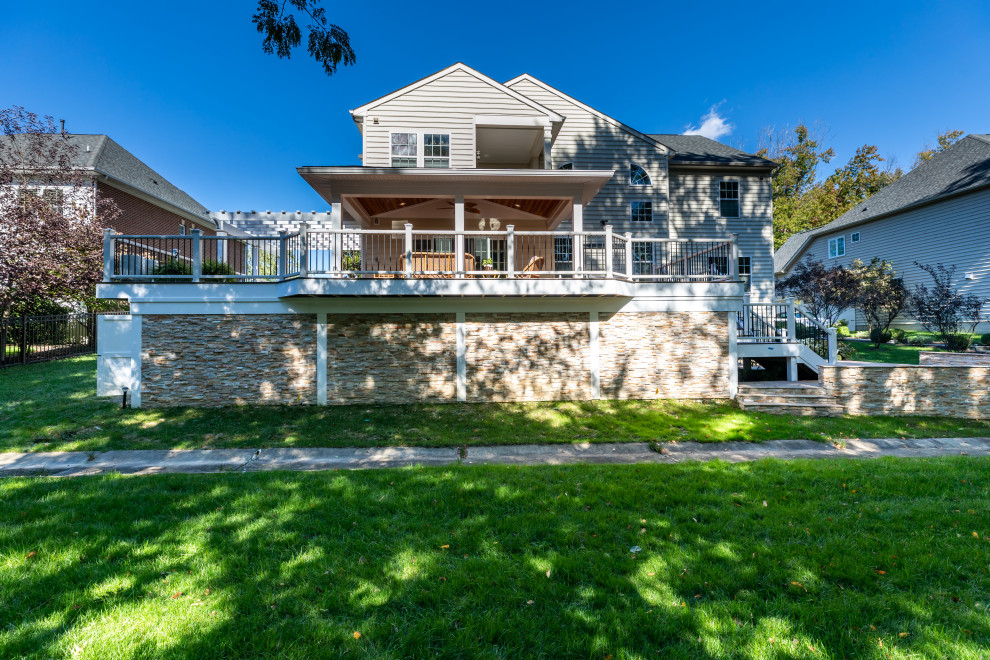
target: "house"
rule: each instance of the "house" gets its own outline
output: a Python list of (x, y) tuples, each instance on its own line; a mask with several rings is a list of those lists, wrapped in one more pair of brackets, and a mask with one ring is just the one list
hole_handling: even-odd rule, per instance
[[(774, 255), (774, 269), (778, 277), (786, 276), (797, 263), (806, 258), (818, 259), (828, 265), (850, 266), (856, 258), (866, 263), (877, 257), (890, 261), (911, 291), (915, 284), (931, 285), (931, 277), (913, 263), (956, 265), (956, 285), (965, 293), (990, 299), (990, 135), (971, 134), (908, 173), (835, 220), (818, 228), (791, 236)], [(908, 329), (921, 329), (916, 320), (904, 317), (894, 325)], [(978, 331), (990, 331), (990, 306), (986, 306), (985, 319)], [(850, 310), (846, 317), (854, 324), (856, 314), (864, 325), (861, 313), (855, 314)]]
[[(135, 405), (408, 403), (418, 401), (512, 401), (612, 398), (708, 398), (736, 394), (738, 314), (749, 297), (753, 303), (773, 300), (771, 179), (774, 163), (704, 138), (641, 132), (526, 74), (501, 84), (460, 62), (349, 112), (362, 138), (361, 166), (302, 166), (297, 171), (328, 203), (329, 215), (224, 213), (222, 217), (247, 235), (214, 238), (200, 234), (152, 238), (107, 234), (103, 297), (129, 299), (132, 315), (106, 320), (100, 335), (99, 391), (109, 396), (128, 386)], [(173, 248), (188, 260), (189, 271), (167, 276), (130, 272), (121, 264)], [(227, 264), (226, 272), (206, 272), (204, 264), (218, 260)]]

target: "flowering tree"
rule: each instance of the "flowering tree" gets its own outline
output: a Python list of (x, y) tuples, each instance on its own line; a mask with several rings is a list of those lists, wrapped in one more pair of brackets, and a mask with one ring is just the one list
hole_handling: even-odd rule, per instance
[(42, 117), (16, 106), (0, 111), (0, 316), (52, 308), (53, 304), (89, 303), (94, 299), (95, 285), (102, 278), (102, 231), (121, 213), (115, 203), (107, 199), (97, 199), (90, 180), (78, 165), (78, 149), (69, 135), (59, 130), (50, 116)]
[(859, 283), (854, 273), (840, 265), (826, 267), (822, 261), (808, 257), (794, 268), (791, 274), (777, 283), (778, 292), (798, 298), (806, 305), (816, 318), (824, 320), (830, 325), (835, 325), (842, 311), (855, 305), (859, 292)]

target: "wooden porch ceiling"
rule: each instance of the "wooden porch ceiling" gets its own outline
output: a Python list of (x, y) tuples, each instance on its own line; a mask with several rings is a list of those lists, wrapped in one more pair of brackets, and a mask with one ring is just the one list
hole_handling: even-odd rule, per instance
[[(449, 214), (453, 217), (453, 200), (442, 198), (401, 197), (353, 197), (353, 199), (369, 217), (380, 216), (397, 211), (409, 209), (414, 206), (438, 200), (450, 201)], [(557, 199), (519, 198), (518, 199), (506, 198), (493, 199), (485, 198), (484, 201), (516, 211), (548, 220), (555, 216), (561, 208), (568, 201)], [(465, 205), (467, 213), (477, 213), (477, 198), (470, 198), (465, 200)]]

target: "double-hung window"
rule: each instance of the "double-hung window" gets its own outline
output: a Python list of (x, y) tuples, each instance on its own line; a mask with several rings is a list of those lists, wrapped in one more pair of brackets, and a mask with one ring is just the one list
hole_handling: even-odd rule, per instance
[(634, 222), (652, 222), (653, 218), (653, 214), (652, 201), (632, 201), (630, 208), (630, 220)]
[(633, 242), (633, 272), (637, 275), (653, 275), (654, 253), (654, 243)]
[(391, 167), (416, 167), (418, 164), (418, 135), (415, 133), (391, 133)]
[(738, 259), (738, 273), (740, 278), (744, 283), (744, 291), (751, 291), (752, 271), (751, 257), (747, 256), (740, 256)]
[(828, 244), (828, 252), (829, 258), (837, 258), (845, 255), (845, 239), (843, 235), (835, 238), (829, 239)]
[(450, 168), (450, 138), (449, 134), (434, 134), (428, 133), (423, 135), (424, 161), (423, 166), (430, 168)]
[(719, 181), (719, 215), (722, 217), (735, 218), (740, 217), (740, 208), (739, 185), (739, 181)]

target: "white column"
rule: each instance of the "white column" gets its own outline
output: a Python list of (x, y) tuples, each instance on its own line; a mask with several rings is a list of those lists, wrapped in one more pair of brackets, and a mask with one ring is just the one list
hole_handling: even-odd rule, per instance
[(729, 398), (735, 399), (738, 392), (738, 349), (737, 326), (737, 313), (730, 311), (728, 314), (728, 339), (729, 363), (728, 368)]
[(466, 401), (466, 339), (465, 316), (465, 312), (457, 312), (455, 315), (456, 327), (456, 395), (457, 401)]
[(572, 226), (574, 234), (573, 242), (574, 258), (574, 270), (580, 272), (584, 270), (583, 236), (579, 235), (578, 232), (583, 232), (583, 204), (580, 198), (573, 198), (573, 207)]
[(506, 251), (507, 257), (506, 270), (507, 268), (506, 276), (509, 280), (515, 278), (515, 244), (514, 225), (511, 224), (506, 226), (506, 240), (507, 249)]
[(327, 312), (317, 314), (317, 401), (318, 405), (327, 405), (327, 372), (328, 366), (327, 361), (328, 357), (327, 348)]
[(106, 228), (104, 231), (104, 259), (103, 282), (111, 282), (114, 271), (114, 241), (113, 237), (115, 233), (113, 229)]
[[(454, 202), (454, 228), (456, 233), (455, 238), (455, 270), (460, 271), (465, 271), (465, 242), (463, 233), (465, 229), (465, 218), (464, 199), (462, 195), (456, 195)], [(457, 277), (463, 277), (461, 274)]]
[(304, 278), (308, 276), (309, 246), (308, 227), (308, 223), (302, 222), (299, 226), (300, 259), (299, 270), (300, 277)]
[(795, 383), (798, 379), (798, 362), (796, 357), (787, 357), (787, 380)]
[(599, 323), (599, 312), (593, 311), (589, 313), (589, 339), (591, 390), (591, 398), (596, 400), (601, 398), (600, 385), (600, 361), (599, 334), (600, 330)]
[(796, 332), (796, 307), (794, 298), (787, 298), (787, 341), (792, 342), (797, 341)]
[(605, 277), (610, 279), (613, 278), (613, 242), (612, 225), (608, 223), (605, 227), (605, 263), (606, 273)]
[(201, 230), (197, 228), (191, 231), (192, 237), (192, 282), (196, 283), (200, 281), (202, 270), (202, 261)]
[(552, 142), (552, 129), (549, 125), (544, 128), (544, 144), (543, 151), (544, 169), (553, 169), (551, 160)]
[[(343, 237), (339, 234), (331, 234), (331, 239), (329, 242), (329, 246), (331, 253), (331, 267), (334, 272), (341, 273), (343, 266), (342, 260), (343, 242)], [(331, 221), (330, 226), (331, 230), (342, 230), (342, 200), (339, 194), (331, 195)]]

